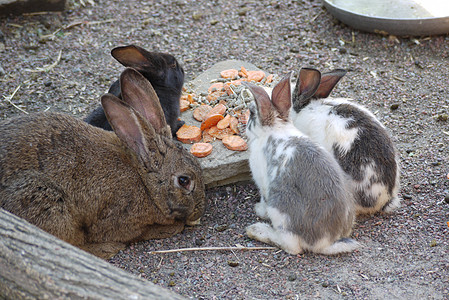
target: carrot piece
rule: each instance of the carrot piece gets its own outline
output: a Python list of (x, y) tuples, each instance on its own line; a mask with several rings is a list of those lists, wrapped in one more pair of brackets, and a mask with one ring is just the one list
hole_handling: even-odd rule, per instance
[(249, 73), (246, 68), (242, 66), (240, 72), (241, 72), (243, 76), (241, 77), (248, 77)]
[(195, 126), (192, 126), (185, 124), (177, 131), (176, 136), (177, 134), (177, 139), (183, 143), (191, 143), (198, 142), (200, 141), (202, 136), (201, 131), (201, 129)]
[(215, 139), (216, 138), (209, 134), (210, 129), (214, 127), (212, 127), (210, 128), (205, 130), (204, 130), (202, 134), (203, 142), (207, 143), (209, 142), (213, 142)]
[(228, 83), (231, 84), (232, 84), (236, 86), (239, 85), (241, 85), (242, 82), (247, 80), (245, 79), (246, 80), (242, 79), (237, 79), (239, 80), (234, 80)]
[(240, 136), (234, 135), (230, 135), (223, 138), (222, 141), (225, 147), (229, 149), (229, 150), (238, 151), (244, 151), (248, 149), (247, 143)]
[(191, 146), (190, 151), (190, 153), (197, 157), (201, 157), (200, 158), (208, 156), (212, 151), (213, 147), (212, 144), (208, 143), (195, 143)]
[(211, 93), (215, 91), (221, 91), (223, 88), (224, 83), (220, 82), (215, 82), (217, 83), (213, 83), (208, 89), (208, 93)]
[(183, 112), (189, 109), (190, 107), (190, 102), (186, 100), (180, 100), (180, 111)]
[(219, 90), (221, 91), (216, 90), (210, 93), (206, 96), (206, 99), (210, 102), (217, 100), (218, 98), (219, 97), (225, 94), (227, 92), (224, 90)]
[(239, 134), (239, 130), (238, 125), (239, 123), (237, 118), (233, 116), (230, 119), (230, 124), (229, 126), (232, 131), (236, 134)]
[(208, 114), (212, 109), (212, 107), (208, 105), (200, 105), (193, 111), (193, 115), (194, 119), (200, 122), (204, 121), (204, 120)]
[(250, 113), (249, 109), (246, 110), (241, 112), (238, 116), (238, 121), (243, 124), (246, 125), (249, 119)]
[(231, 114), (230, 116), (229, 114), (225, 116), (223, 120), (221, 120), (217, 123), (217, 127), (218, 129), (222, 129), (227, 128), (230, 124)]
[(269, 74), (267, 77), (266, 82), (265, 80), (265, 84), (268, 84), (272, 82), (273, 80), (273, 74)]
[(248, 81), (254, 81), (259, 82), (265, 77), (265, 73), (262, 71), (248, 71)]
[(220, 76), (223, 78), (229, 79), (233, 79), (237, 77), (238, 75), (238, 70), (234, 69), (227, 69), (229, 70), (224, 70), (220, 72)]
[(188, 93), (187, 98), (187, 99), (185, 100), (190, 101), (188, 102), (192, 104), (194, 101), (194, 94), (189, 94)]
[(206, 129), (216, 125), (220, 120), (224, 119), (223, 115), (219, 114), (214, 114), (210, 115), (210, 113), (207, 118), (203, 121), (201, 125), (201, 129), (202, 131)]
[(211, 115), (218, 114), (222, 115), (226, 112), (226, 108), (227, 109), (225, 105), (221, 103), (218, 104), (210, 110), (206, 117), (206, 118)]
[(217, 139), (222, 139), (225, 137), (233, 134), (232, 130), (230, 128), (218, 129), (217, 126), (214, 126), (210, 128), (209, 133), (211, 136)]

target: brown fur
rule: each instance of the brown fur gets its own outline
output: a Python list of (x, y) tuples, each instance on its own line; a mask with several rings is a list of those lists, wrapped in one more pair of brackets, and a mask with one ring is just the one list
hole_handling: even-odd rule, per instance
[[(158, 119), (163, 128), (155, 128), (138, 112), (110, 94), (102, 98), (105, 109), (111, 110), (111, 123), (118, 134), (94, 127), (67, 115), (52, 113), (42, 113), (5, 120), (0, 123), (0, 206), (48, 232), (72, 244), (103, 258), (111, 257), (129, 243), (147, 239), (167, 237), (182, 231), (185, 223), (195, 221), (202, 216), (205, 206), (205, 195), (200, 166), (196, 159), (172, 141), (164, 119)], [(190, 178), (190, 184), (185, 188), (175, 183), (179, 175)], [(117, 123), (114, 119), (123, 117), (123, 113), (117, 109), (128, 112), (130, 118)], [(128, 69), (125, 77), (136, 76), (135, 71)], [(149, 83), (144, 79), (136, 85)], [(159, 99), (146, 99), (153, 103)], [(134, 141), (142, 137), (141, 144)], [(131, 140), (129, 132), (136, 135)], [(125, 84), (122, 89), (131, 88)]]

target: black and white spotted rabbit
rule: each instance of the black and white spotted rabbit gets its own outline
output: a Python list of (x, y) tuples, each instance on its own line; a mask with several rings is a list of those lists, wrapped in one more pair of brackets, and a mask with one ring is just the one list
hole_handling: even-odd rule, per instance
[(260, 218), (272, 220), (270, 224), (260, 222), (249, 226), (245, 229), (249, 237), (267, 243), (276, 245), (292, 255), (308, 251), (329, 255), (354, 251), (359, 245), (356, 241), (348, 237), (351, 232), (355, 215), (353, 198), (347, 186), (346, 176), (334, 158), (324, 149), (294, 127), (289, 117), (291, 101), (290, 76), (286, 76), (273, 88), (271, 100), (264, 88), (250, 84), (246, 84), (254, 95), (255, 101), (250, 107), (251, 114), (246, 130), (250, 154), (249, 162), (253, 178), (260, 191), (261, 197), (260, 202), (256, 204), (256, 213)]
[(300, 72), (292, 97), (293, 106), (291, 117), (295, 126), (302, 132), (333, 154), (346, 174), (350, 176), (352, 189), (355, 197), (357, 214), (370, 214), (380, 211), (391, 212), (400, 206), (400, 201), (398, 197), (399, 185), (399, 169), (398, 156), (391, 138), (386, 129), (372, 113), (362, 106), (343, 98), (328, 98), (329, 94), (341, 78), (346, 74), (345, 70), (338, 69), (322, 75), (317, 69), (303, 68)]

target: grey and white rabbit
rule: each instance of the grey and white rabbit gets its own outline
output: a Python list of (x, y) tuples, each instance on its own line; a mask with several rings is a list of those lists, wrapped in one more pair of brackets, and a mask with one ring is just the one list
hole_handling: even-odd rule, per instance
[(255, 207), (257, 216), (271, 220), (271, 224), (259, 222), (246, 227), (248, 237), (267, 243), (276, 245), (292, 255), (308, 251), (329, 255), (354, 251), (360, 244), (347, 236), (351, 233), (355, 214), (353, 198), (346, 184), (345, 175), (333, 157), (321, 147), (312, 141), (295, 127), (289, 118), (291, 103), (290, 75), (283, 79), (273, 88), (271, 100), (265, 89), (255, 85), (245, 83), (254, 95), (255, 101), (250, 107), (250, 117), (246, 128), (249, 150), (249, 163), (253, 178), (260, 191), (261, 198)]
[[(157, 52), (150, 52), (136, 45), (128, 45), (112, 49), (111, 54), (116, 60), (126, 67), (134, 68), (142, 74), (152, 85), (160, 101), (167, 122), (171, 129), (173, 137), (176, 133), (184, 123), (178, 119), (180, 115), (180, 99), (184, 82), (184, 70), (175, 57), (170, 54)], [(86, 117), (85, 121), (91, 125), (111, 131), (112, 129), (105, 115), (103, 108), (99, 105), (91, 114)], [(119, 80), (117, 80), (111, 86), (108, 92), (119, 98), (122, 97)]]
[(63, 240), (102, 258), (109, 258), (130, 243), (150, 239), (167, 237), (182, 231), (185, 224), (196, 223), (203, 214), (205, 207), (205, 192), (200, 165), (195, 157), (173, 141), (157, 96), (150, 83), (136, 70), (128, 68), (121, 75), (120, 79), (123, 101), (110, 94), (102, 95), (101, 101), (107, 117), (114, 131), (106, 131), (64, 114), (47, 112), (21, 116), (0, 121), (0, 207), (24, 219)]
[(317, 69), (304, 68), (300, 71), (292, 98), (293, 106), (291, 117), (295, 126), (301, 131), (334, 155), (341, 167), (349, 175), (356, 203), (356, 213), (361, 214), (370, 214), (380, 211), (391, 212), (400, 206), (400, 201), (398, 197), (400, 172), (397, 153), (391, 138), (386, 129), (370, 111), (360, 105), (343, 98), (328, 98), (329, 94), (341, 78), (346, 74), (345, 70), (338, 69), (322, 75)]

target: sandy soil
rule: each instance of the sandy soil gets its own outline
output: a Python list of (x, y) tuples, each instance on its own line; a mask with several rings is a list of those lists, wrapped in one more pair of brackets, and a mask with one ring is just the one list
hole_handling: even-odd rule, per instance
[(449, 299), (449, 163), (449, 36), (402, 38), (357, 32), (338, 22), (323, 8), (318, 0), (290, 1), (167, 1), (70, 1), (69, 12), (0, 18), (0, 92), (0, 118), (42, 110), (61, 111), (82, 118), (98, 105), (99, 97), (118, 76), (122, 67), (108, 54), (113, 47), (133, 43), (150, 50), (172, 53), (184, 65), (188, 82), (218, 61), (234, 58), (250, 62), (271, 73), (283, 74), (307, 65), (326, 71), (336, 67), (350, 70), (332, 95), (353, 98), (373, 111), (392, 133), (401, 157), (402, 208), (390, 215), (378, 215), (359, 218), (354, 227), (353, 237), (364, 245), (361, 249), (351, 254), (329, 257), (311, 254), (292, 256), (278, 250), (226, 251), (203, 251), (151, 254), (151, 251), (192, 247), (267, 246), (245, 237), (244, 227), (256, 221), (253, 205), (258, 201), (258, 190), (250, 183), (213, 189), (207, 192), (209, 204), (201, 226), (187, 229), (181, 234), (168, 239), (136, 243), (109, 261), (115, 265), (188, 297), (202, 299)]

